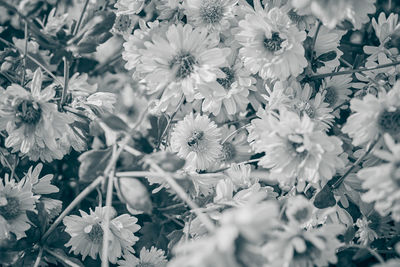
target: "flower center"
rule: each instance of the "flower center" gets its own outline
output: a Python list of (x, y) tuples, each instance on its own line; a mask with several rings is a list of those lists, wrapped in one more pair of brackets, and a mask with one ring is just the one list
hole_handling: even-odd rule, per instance
[(329, 106), (333, 106), (337, 103), (338, 97), (338, 95), (334, 87), (327, 87), (325, 90), (325, 102), (326, 102), (331, 105)]
[(271, 38), (267, 38), (265, 37), (263, 42), (266, 49), (270, 52), (275, 52), (281, 49), (281, 45), (284, 40), (285, 39), (280, 38), (279, 33), (277, 32), (272, 32), (272, 34)]
[(214, 24), (220, 22), (223, 17), (224, 13), (224, 9), (219, 0), (203, 0), (203, 2), (199, 10), (200, 16), (203, 21), (204, 22), (208, 24)]
[(120, 32), (126, 32), (132, 24), (132, 22), (129, 15), (118, 15), (114, 24), (115, 29)]
[(294, 218), (299, 222), (303, 222), (307, 219), (309, 218), (309, 209), (307, 207), (303, 207), (305, 208), (302, 208), (298, 210), (294, 213)]
[(399, 134), (400, 130), (400, 109), (395, 109), (397, 110), (393, 111), (384, 110), (379, 114), (378, 119), (378, 125), (381, 131), (385, 133), (388, 133), (395, 136)]
[(175, 70), (176, 74), (175, 75), (177, 79), (184, 79), (189, 76), (193, 72), (194, 68), (195, 63), (196, 65), (196, 60), (194, 56), (187, 52), (181, 52), (173, 58), (170, 62), (170, 68)]
[(189, 138), (187, 143), (189, 147), (190, 147), (196, 150), (198, 148), (199, 144), (199, 142), (203, 139), (204, 135), (204, 133), (203, 131), (199, 131), (195, 130), (194, 132), (193, 130), (192, 136)]
[(0, 207), (0, 215), (2, 216), (8, 221), (12, 220), (16, 218), (20, 215), (21, 211), (20, 203), (18, 199), (19, 198), (11, 197), (6, 197), (7, 202), (5, 205), (1, 206)]
[(220, 69), (226, 74), (225, 78), (217, 78), (217, 82), (222, 85), (225, 89), (230, 89), (231, 86), (235, 79), (235, 73), (232, 68), (224, 67)]
[(89, 233), (88, 234), (89, 239), (94, 243), (96, 243), (98, 244), (102, 242), (103, 238), (103, 231), (102, 227), (98, 224), (94, 224), (91, 229)]
[[(303, 159), (307, 156), (308, 152), (304, 147), (302, 141), (299, 141), (299, 139), (303, 139), (302, 136), (296, 135), (289, 135), (288, 137), (289, 147), (290, 151), (291, 149), (292, 156), (297, 157), (302, 160)], [(294, 141), (295, 140), (297, 141)]]
[(233, 144), (229, 142), (225, 142), (223, 145), (222, 149), (223, 155), (223, 160), (226, 161), (230, 161), (234, 159), (237, 153), (237, 152)]
[(17, 115), (24, 123), (33, 125), (38, 123), (41, 117), (41, 109), (39, 105), (35, 102), (30, 100), (22, 100), (22, 102), (18, 104), (17, 111)]

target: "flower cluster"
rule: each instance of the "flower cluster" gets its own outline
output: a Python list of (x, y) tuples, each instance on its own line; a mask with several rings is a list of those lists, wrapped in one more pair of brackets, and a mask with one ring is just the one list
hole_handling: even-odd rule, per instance
[(71, 0), (0, 0), (0, 266), (227, 267), (400, 266), (400, 26), (398, 1), (366, 0)]

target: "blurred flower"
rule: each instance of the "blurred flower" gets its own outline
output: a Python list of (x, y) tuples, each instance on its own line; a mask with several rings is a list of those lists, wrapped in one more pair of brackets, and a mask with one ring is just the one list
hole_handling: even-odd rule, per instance
[(35, 203), (37, 199), (32, 192), (32, 184), (24, 178), (18, 183), (14, 180), (7, 177), (1, 179), (0, 186), (0, 239), (4, 239), (9, 238), (10, 232), (15, 234), (17, 240), (26, 237), (25, 231), (29, 229), (31, 225), (26, 212), (29, 211), (37, 213), (35, 207)]
[(129, 212), (134, 215), (143, 213), (143, 212), (151, 214), (152, 210), (152, 203), (150, 199), (149, 193), (146, 188), (139, 180), (132, 177), (121, 177), (115, 180), (116, 186), (118, 190), (118, 195), (121, 202), (126, 203), (126, 207)]
[(307, 65), (307, 62), (304, 56), (304, 50), (302, 43), (306, 37), (305, 31), (299, 31), (296, 26), (292, 24), (288, 16), (281, 10), (277, 8), (272, 8), (271, 10), (261, 9), (246, 15), (244, 20), (240, 20), (235, 36), (236, 40), (243, 46), (240, 50), (240, 55), (244, 61), (244, 66), (252, 73), (258, 73), (261, 78), (265, 79), (269, 78), (283, 80), (287, 78), (291, 75), (296, 76), (300, 74)]
[(394, 220), (400, 221), (400, 144), (394, 142), (393, 138), (388, 134), (384, 134), (384, 140), (389, 151), (385, 150), (380, 150), (374, 151), (374, 155), (382, 159), (385, 163), (375, 166), (361, 169), (357, 174), (359, 178), (363, 180), (362, 187), (368, 191), (362, 194), (362, 200), (366, 202), (375, 202), (374, 207), (382, 216), (390, 213)]
[(119, 266), (120, 267), (147, 267), (145, 266), (152, 267), (165, 267), (168, 261), (166, 259), (165, 253), (163, 250), (155, 248), (153, 245), (149, 250), (144, 247), (141, 249), (140, 254), (140, 258), (138, 258), (131, 254), (123, 254), (124, 260), (120, 260), (117, 262)]
[(234, 6), (237, 4), (238, 0), (188, 0), (183, 2), (184, 11), (188, 19), (188, 23), (189, 23), (196, 27), (203, 27), (209, 30), (214, 30), (221, 31), (229, 29), (230, 25), (229, 20), (234, 17)]
[(117, 15), (123, 15), (138, 14), (143, 9), (145, 2), (145, 0), (118, 0), (117, 3), (115, 3), (114, 7), (117, 8), (117, 12), (116, 10)]
[(264, 255), (268, 260), (268, 266), (291, 266), (295, 267), (308, 266), (327, 266), (331, 263), (336, 263), (337, 261), (336, 251), (341, 244), (337, 238), (337, 236), (343, 232), (344, 228), (343, 226), (337, 224), (323, 225), (321, 227), (308, 230), (302, 228), (295, 224), (282, 226), (283, 230), (277, 230), (272, 233), (275, 238), (271, 239), (263, 248)]
[(222, 147), (221, 160), (223, 164), (239, 163), (250, 159), (251, 153), (251, 149), (247, 140), (247, 135), (244, 129), (239, 130), (232, 126), (230, 127), (226, 125), (220, 128), (222, 133)]
[[(85, 213), (84, 211), (80, 210), (80, 216), (72, 215), (65, 217), (63, 221), (66, 227), (65, 231), (72, 237), (65, 246), (71, 248), (75, 255), (81, 254), (84, 261), (87, 255), (94, 259), (100, 254), (100, 259), (102, 256), (102, 245), (105, 228), (104, 227), (105, 213), (106, 207), (96, 207), (95, 211), (90, 210), (90, 214)], [(124, 214), (116, 217), (116, 211), (111, 207), (110, 216), (110, 240), (108, 258), (111, 263), (116, 263), (117, 259), (121, 256), (123, 252), (134, 252), (132, 247), (138, 239), (133, 233), (139, 230), (140, 226), (136, 224), (137, 218)]]
[(318, 0), (292, 0), (292, 4), (299, 12), (302, 15), (311, 13), (321, 20), (326, 27), (332, 29), (341, 22), (346, 19), (350, 21), (353, 25), (355, 29), (360, 29), (363, 23), (369, 22), (368, 14), (374, 13), (376, 9), (374, 4), (376, 0), (326, 0), (322, 1)]
[(222, 147), (220, 143), (221, 133), (217, 125), (206, 116), (197, 115), (195, 118), (192, 112), (183, 119), (184, 120), (178, 122), (171, 135), (171, 147), (173, 151), (178, 153), (178, 156), (185, 159), (189, 167), (196, 169), (203, 170), (211, 166), (219, 157), (222, 151)]

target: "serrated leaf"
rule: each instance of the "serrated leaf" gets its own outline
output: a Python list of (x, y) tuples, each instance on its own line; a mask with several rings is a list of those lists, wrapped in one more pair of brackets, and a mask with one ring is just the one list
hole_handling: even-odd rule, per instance
[(337, 55), (336, 51), (330, 51), (321, 55), (316, 59), (319, 61), (321, 61), (325, 62), (330, 61), (335, 59)]
[(110, 147), (104, 150), (94, 150), (88, 151), (82, 154), (78, 159), (81, 163), (79, 170), (79, 175), (80, 181), (85, 182), (91, 182), (100, 175), (102, 175), (104, 170), (112, 156), (112, 148)]
[(334, 195), (329, 185), (327, 183), (316, 196), (314, 200), (314, 206), (318, 208), (318, 209), (322, 209), (336, 205), (336, 201), (334, 197)]
[(117, 116), (113, 114), (108, 112), (103, 112), (105, 113), (100, 114), (100, 119), (110, 128), (115, 131), (129, 131), (129, 127), (130, 128), (122, 119)]

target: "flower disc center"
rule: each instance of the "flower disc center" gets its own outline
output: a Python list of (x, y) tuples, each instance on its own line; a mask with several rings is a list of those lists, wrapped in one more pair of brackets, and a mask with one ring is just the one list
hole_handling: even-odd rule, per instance
[(40, 121), (41, 115), (42, 112), (40, 107), (36, 102), (29, 100), (22, 100), (19, 104), (17, 108), (17, 115), (21, 120), (24, 123), (33, 125), (38, 123)]
[(0, 215), (4, 217), (7, 221), (12, 220), (16, 218), (20, 215), (21, 211), (20, 203), (18, 199), (19, 198), (11, 197), (6, 197), (7, 202), (8, 203), (3, 206), (0, 206)]
[(272, 34), (271, 38), (267, 38), (265, 37), (263, 42), (266, 49), (270, 52), (275, 52), (281, 49), (282, 48), (281, 45), (284, 40), (285, 39), (280, 38), (279, 33), (277, 32), (272, 32)]

